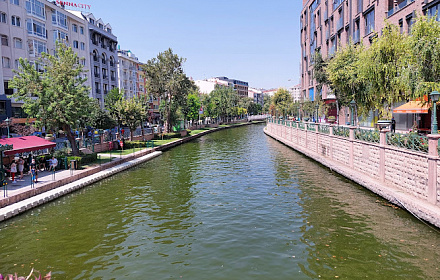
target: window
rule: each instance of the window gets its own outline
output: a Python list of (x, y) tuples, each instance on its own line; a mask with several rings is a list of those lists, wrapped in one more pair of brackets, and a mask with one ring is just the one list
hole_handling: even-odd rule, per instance
[(107, 62), (106, 56), (104, 52), (102, 55), (102, 64), (106, 64)]
[(96, 66), (94, 66), (94, 75), (95, 77), (99, 77), (99, 68)]
[(46, 44), (43, 42), (36, 40), (30, 40), (29, 43), (29, 55), (32, 57), (34, 57), (38, 55), (41, 55), (41, 53), (46, 52)]
[(12, 16), (11, 19), (11, 24), (14, 26), (20, 27), (21, 26), (21, 22), (19, 17), (15, 16)]
[(2, 57), (2, 64), (3, 68), (10, 68), (10, 59), (7, 57)]
[(374, 31), (375, 21), (374, 9), (372, 10), (366, 14), (365, 15), (365, 20), (366, 28), (365, 35), (367, 35), (373, 32)]
[(111, 71), (111, 80), (114, 81), (116, 80), (116, 76), (115, 71)]
[(6, 19), (7, 17), (6, 13), (2, 12), (0, 12), (0, 22), (5, 23), (6, 23)]
[(41, 2), (37, 0), (26, 0), (26, 7), (27, 13), (37, 16), (43, 19), (45, 19), (45, 5)]
[(96, 62), (98, 62), (99, 57), (98, 59), (98, 53), (95, 49), (93, 52), (93, 60)]
[(67, 29), (67, 16), (64, 14), (58, 11), (54, 11), (56, 12), (52, 12), (52, 23), (55, 25), (61, 26), (62, 27), (66, 29)]
[(6, 107), (6, 102), (4, 101), (0, 101), (0, 115), (5, 115), (7, 114)]
[(19, 69), (19, 59), (16, 59), (14, 62), (15, 69)]
[(57, 41), (62, 42), (66, 42), (70, 41), (68, 39), (68, 34), (64, 32), (58, 30), (54, 30), (53, 33), (54, 42)]
[(412, 16), (412, 14), (406, 17), (406, 19), (408, 28), (409, 29), (407, 30), (409, 35), (411, 32), (412, 26), (414, 22), (414, 20)]
[(80, 26), (80, 34), (82, 34), (83, 36), (84, 32), (84, 27)]
[(399, 26), (400, 34), (403, 34), (403, 19), (399, 19), (399, 20), (398, 24), (399, 22)]
[(12, 4), (19, 5), (19, 0), (10, 0), (11, 5)]
[(94, 19), (90, 18), (89, 21), (92, 25), (93, 24), (95, 23)]
[(84, 42), (80, 42), (80, 48), (81, 50), (85, 50), (85, 43)]
[(81, 58), (79, 62), (80, 62), (81, 65), (85, 66), (86, 65), (86, 61), (85, 58)]
[(29, 34), (34, 35), (44, 38), (46, 38), (46, 31), (45, 24), (32, 19), (28, 19), (26, 22), (28, 35)]
[(436, 20), (439, 21), (440, 21), (440, 13), (439, 8), (440, 10), (440, 4), (437, 4), (433, 6), (428, 9), (427, 14), (429, 17), (433, 17), (436, 16)]
[(102, 68), (103, 79), (104, 78), (105, 79), (108, 77), (107, 72), (108, 74), (107, 69), (103, 68)]
[(5, 35), (1, 35), (1, 45), (6, 46), (10, 45), (8, 43), (8, 37)]
[(78, 41), (74, 40), (73, 43), (73, 48), (79, 49), (78, 48), (79, 46)]
[(75, 24), (73, 24), (72, 27), (73, 32), (76, 32), (77, 34), (78, 30), (78, 26)]
[(22, 49), (23, 48), (23, 44), (21, 39), (19, 38), (14, 38), (14, 47), (18, 49)]
[(115, 66), (114, 59), (114, 57), (112, 56), (110, 56), (110, 66), (113, 66), (111, 67)]
[(107, 32), (112, 33), (112, 29), (108, 28), (107, 27)]

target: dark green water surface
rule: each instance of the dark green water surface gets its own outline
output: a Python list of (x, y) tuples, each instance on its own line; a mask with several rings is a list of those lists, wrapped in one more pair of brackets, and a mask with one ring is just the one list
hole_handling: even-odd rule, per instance
[(394, 208), (378, 197), (264, 135), (262, 125), (253, 125), (214, 133), (165, 152), (156, 159), (8, 221), (0, 225), (0, 272), (26, 274), (32, 267), (43, 272), (52, 271), (55, 279), (388, 279), (440, 279), (440, 234), (402, 210)]

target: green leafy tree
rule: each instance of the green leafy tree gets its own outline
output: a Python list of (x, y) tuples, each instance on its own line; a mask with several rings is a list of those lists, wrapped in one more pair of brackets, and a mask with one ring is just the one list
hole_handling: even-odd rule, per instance
[(440, 35), (440, 22), (436, 21), (436, 17), (419, 16), (411, 28), (411, 36), (408, 36), (408, 43), (406, 47), (407, 60), (405, 64), (406, 66), (402, 76), (404, 84), (408, 85), (408, 91), (412, 93), (412, 98), (421, 98), (425, 95), (435, 90), (440, 91), (440, 45), (439, 41)]
[(237, 111), (238, 97), (237, 93), (231, 88), (229, 87), (216, 86), (216, 87), (210, 94), (210, 98), (211, 108), (212, 112), (215, 117), (219, 117), (223, 120), (228, 116), (236, 115)]
[(288, 90), (281, 88), (280, 87), (274, 95), (272, 101), (275, 106), (276, 110), (283, 116), (287, 116), (290, 107), (292, 102), (293, 102), (292, 97), (289, 92)]
[(199, 117), (199, 113), (201, 106), (200, 98), (196, 92), (192, 92), (194, 93), (190, 93), (187, 97), (185, 114), (186, 118), (190, 120), (197, 120)]
[(407, 36), (401, 33), (396, 26), (387, 22), (382, 31), (382, 35), (375, 38), (370, 48), (360, 54), (360, 59), (357, 65), (359, 68), (359, 76), (361, 80), (365, 82), (369, 94), (365, 94), (365, 99), (362, 100), (362, 95), (357, 95), (356, 102), (366, 109), (378, 109), (380, 117), (391, 118), (391, 107), (393, 103), (407, 99), (407, 94), (405, 94), (405, 87), (400, 76), (404, 68), (405, 57), (407, 52)]
[(14, 95), (17, 100), (24, 101), (23, 107), (26, 113), (31, 117), (37, 118), (37, 122), (48, 127), (57, 127), (62, 129), (66, 134), (72, 148), (72, 153), (77, 156), (79, 151), (76, 145), (74, 136), (71, 132), (76, 123), (82, 116), (90, 113), (91, 98), (89, 96), (90, 89), (84, 85), (86, 78), (82, 78), (83, 67), (79, 62), (78, 56), (73, 52), (71, 48), (61, 43), (56, 43), (56, 56), (44, 53), (38, 63), (44, 66), (44, 72), (40, 72), (36, 70), (34, 65), (23, 59), (19, 60), (19, 69), (10, 83), (10, 87), (18, 90)]
[(109, 91), (104, 100), (104, 104), (105, 108), (109, 113), (112, 118), (117, 121), (117, 125), (120, 126), (121, 124), (122, 118), (119, 114), (119, 112), (117, 109), (116, 104), (123, 99), (124, 99), (124, 89), (114, 88)]
[(328, 63), (326, 70), (328, 81), (331, 84), (337, 100), (338, 109), (349, 106), (349, 105), (352, 100), (356, 100), (356, 102), (360, 108), (364, 108), (367, 113), (371, 106), (370, 104), (369, 106), (370, 100), (365, 94), (365, 87), (364, 82), (360, 77), (359, 68), (361, 63), (360, 59), (361, 53), (365, 51), (364, 47), (361, 45), (355, 45), (351, 42), (346, 46), (338, 50), (334, 56)]
[(136, 98), (129, 99), (122, 99), (116, 102), (115, 106), (118, 113), (121, 117), (122, 123), (129, 127), (130, 131), (130, 140), (134, 139), (133, 138), (133, 133), (146, 117), (147, 113), (141, 101)]
[(326, 85), (330, 86), (330, 82), (328, 77), (327, 68), (329, 58), (325, 59), (324, 59), (319, 51), (316, 51), (313, 57), (313, 78), (316, 80), (317, 84), (317, 92), (321, 92), (322, 86)]
[(272, 100), (270, 99), (272, 99), (270, 95), (265, 94), (263, 97), (263, 107), (262, 109), (264, 113), (269, 113), (270, 111), (270, 105), (272, 104)]
[(92, 115), (92, 120), (91, 124), (94, 128), (101, 129), (109, 129), (114, 128), (117, 124), (116, 120), (110, 116), (109, 112), (100, 108), (98, 105), (97, 107)]
[(166, 130), (171, 132), (173, 117), (178, 106), (183, 103), (190, 90), (195, 87), (194, 83), (184, 73), (182, 65), (186, 60), (173, 53), (172, 49), (167, 50), (158, 54), (158, 56), (148, 61), (143, 67), (147, 81), (146, 85), (148, 92), (160, 97), (162, 101), (161, 105), (164, 113), (166, 124)]

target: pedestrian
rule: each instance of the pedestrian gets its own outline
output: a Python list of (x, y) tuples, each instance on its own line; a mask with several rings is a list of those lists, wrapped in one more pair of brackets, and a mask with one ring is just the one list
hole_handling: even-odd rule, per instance
[(24, 161), (23, 157), (20, 157), (18, 161), (18, 171), (20, 172), (20, 176), (19, 179), (22, 179), (24, 176), (23, 172), (24, 168), (25, 161)]
[(17, 165), (15, 161), (16, 160), (13, 160), (10, 168), (11, 177), (12, 183), (16, 183), (15, 178), (15, 173), (17, 173)]
[(55, 171), (58, 164), (58, 160), (54, 157), (52, 157), (51, 164), (49, 170), (49, 171), (51, 170)]
[(30, 165), (31, 170), (31, 174), (32, 178), (34, 181), (36, 183), (38, 179), (38, 174), (37, 167), (35, 159), (32, 159), (32, 161)]
[(393, 118), (395, 117), (392, 117), (391, 122), (391, 132), (394, 133), (395, 133), (396, 123), (395, 119)]

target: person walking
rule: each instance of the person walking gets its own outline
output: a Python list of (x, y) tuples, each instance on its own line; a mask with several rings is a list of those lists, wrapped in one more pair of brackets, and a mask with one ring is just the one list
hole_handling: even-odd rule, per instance
[(18, 161), (18, 171), (20, 172), (20, 176), (19, 179), (22, 179), (24, 176), (23, 172), (24, 168), (25, 161), (24, 160), (21, 156)]
[(15, 178), (15, 173), (17, 173), (17, 165), (15, 161), (16, 160), (13, 160), (11, 166), (10, 170), (12, 183), (16, 183)]
[(30, 165), (31, 174), (32, 178), (34, 181), (36, 183), (38, 179), (38, 174), (37, 167), (35, 159), (32, 159), (32, 161)]
[(394, 118), (395, 117), (392, 117), (391, 122), (391, 132), (394, 133), (395, 133), (396, 126), (396, 122)]

